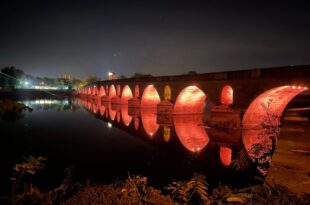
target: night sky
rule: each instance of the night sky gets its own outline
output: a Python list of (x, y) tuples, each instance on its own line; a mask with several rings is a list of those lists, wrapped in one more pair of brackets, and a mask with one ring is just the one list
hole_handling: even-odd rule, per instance
[(207, 1), (136, 1), (66, 1), (57, 2), (53, 1), (14, 1), (10, 0), (0, 4), (0, 68), (7, 66), (14, 66), (36, 76), (43, 76), (56, 77), (67, 72), (76, 77), (85, 77), (89, 75), (96, 75), (104, 78), (109, 70), (131, 77), (135, 72), (156, 75), (184, 74), (190, 71), (196, 71), (200, 73), (219, 71), (291, 65), (310, 64), (310, 7), (304, 2), (296, 0), (292, 3), (261, 1), (255, 3), (248, 1), (229, 1), (232, 3), (211, 3)]

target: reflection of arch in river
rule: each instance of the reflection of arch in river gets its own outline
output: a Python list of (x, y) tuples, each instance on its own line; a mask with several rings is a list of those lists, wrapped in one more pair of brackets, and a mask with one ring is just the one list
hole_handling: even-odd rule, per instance
[(109, 112), (109, 116), (112, 121), (114, 121), (114, 120), (116, 116), (116, 110), (113, 110), (110, 102), (108, 106), (109, 110), (108, 108)]
[(281, 116), (285, 109), (288, 104), (294, 97), (308, 89), (306, 87), (296, 86), (281, 86), (269, 90), (256, 97), (250, 105), (244, 114), (242, 124), (243, 122), (242, 138), (243, 144), (247, 152), (249, 157), (253, 162), (257, 164), (258, 170), (264, 175), (266, 175), (268, 171), (270, 161), (276, 145), (277, 138), (279, 134), (279, 127)]
[(122, 104), (121, 106), (121, 110), (122, 120), (124, 124), (124, 125), (129, 126), (132, 120), (132, 115), (131, 117), (128, 113), (128, 105), (126, 104)]
[(98, 114), (97, 113), (99, 109), (99, 107), (97, 103), (93, 103), (92, 106), (92, 110), (94, 114)]
[(104, 105), (102, 104), (100, 104), (99, 108), (99, 112), (100, 116), (104, 116), (105, 111), (106, 109)]
[(209, 142), (209, 138), (207, 133), (205, 129), (202, 127), (203, 117), (202, 115), (175, 115), (174, 117), (173, 115), (173, 120), (176, 134), (178, 137), (183, 146), (188, 150), (192, 152), (198, 152), (202, 150)]
[(141, 109), (141, 118), (142, 124), (144, 129), (147, 134), (148, 135), (152, 137), (154, 136), (159, 128), (159, 124), (158, 126), (157, 121), (156, 109)]
[(224, 146), (220, 146), (220, 159), (223, 165), (228, 166), (231, 164), (232, 160), (232, 149), (228, 147)]

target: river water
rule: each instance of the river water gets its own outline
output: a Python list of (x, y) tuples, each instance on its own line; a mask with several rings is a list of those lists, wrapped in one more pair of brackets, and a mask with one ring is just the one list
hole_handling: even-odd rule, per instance
[(172, 116), (157, 116), (155, 109), (128, 109), (127, 105), (118, 106), (79, 99), (52, 100), (46, 99), (21, 101), (33, 109), (33, 112), (23, 112), (14, 119), (0, 121), (1, 137), (2, 142), (0, 146), (0, 159), (1, 163), (0, 190), (1, 195), (9, 193), (11, 183), (9, 179), (12, 175), (13, 164), (22, 162), (22, 157), (31, 155), (36, 156), (43, 156), (47, 158), (45, 169), (38, 172), (33, 181), (40, 189), (45, 190), (55, 187), (61, 183), (65, 176), (65, 169), (70, 166), (73, 170), (73, 175), (76, 180), (83, 182), (88, 181), (99, 183), (108, 183), (118, 179), (126, 178), (129, 174), (141, 174), (148, 177), (149, 183), (154, 186), (161, 188), (173, 181), (190, 179), (194, 172), (206, 175), (210, 186), (223, 182), (236, 186), (242, 186), (249, 183), (253, 183), (254, 176), (261, 175), (254, 163), (241, 170), (233, 166), (235, 161), (240, 159), (240, 154), (243, 148), (240, 129), (229, 126), (210, 126), (204, 123), (206, 116), (200, 115)]

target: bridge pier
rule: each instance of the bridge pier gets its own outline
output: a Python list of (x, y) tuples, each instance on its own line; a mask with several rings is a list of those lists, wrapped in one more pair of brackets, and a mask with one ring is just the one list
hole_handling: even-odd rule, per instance
[(111, 109), (114, 111), (120, 112), (121, 111), (121, 107), (120, 104), (111, 103)]
[(109, 102), (109, 96), (105, 95), (106, 96), (102, 96), (101, 99), (102, 102)]
[(138, 97), (134, 97), (128, 100), (128, 107), (131, 108), (139, 108), (140, 106), (140, 99), (136, 98)]
[(160, 115), (171, 115), (173, 111), (173, 108), (174, 104), (167, 100), (164, 100), (157, 104), (157, 114)]
[(121, 100), (120, 97), (116, 96), (117, 97), (113, 97), (111, 100), (111, 104), (121, 104)]

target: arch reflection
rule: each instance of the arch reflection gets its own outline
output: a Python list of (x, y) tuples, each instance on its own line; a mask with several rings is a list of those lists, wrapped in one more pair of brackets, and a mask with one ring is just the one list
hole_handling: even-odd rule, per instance
[(123, 123), (127, 126), (129, 126), (132, 120), (132, 118), (128, 113), (128, 105), (124, 104), (122, 104), (121, 107), (121, 111), (122, 119)]
[(202, 124), (203, 116), (201, 115), (189, 116), (174, 115), (173, 118), (175, 130), (178, 137), (183, 146), (188, 150), (192, 152), (198, 152), (202, 150), (209, 142), (209, 138), (207, 133), (205, 129), (201, 126)]
[(100, 116), (104, 116), (105, 111), (106, 109), (104, 105), (102, 104), (101, 103), (99, 110)]
[(158, 126), (157, 121), (156, 109), (141, 109), (141, 119), (143, 127), (146, 133), (151, 137), (153, 137), (156, 133), (159, 128), (159, 124)]
[(220, 149), (220, 159), (223, 165), (228, 166), (231, 164), (232, 158), (232, 149), (228, 147), (221, 146)]
[(112, 121), (114, 121), (114, 120), (116, 116), (116, 111), (112, 109), (111, 103), (110, 102), (108, 106), (109, 108), (109, 116)]

